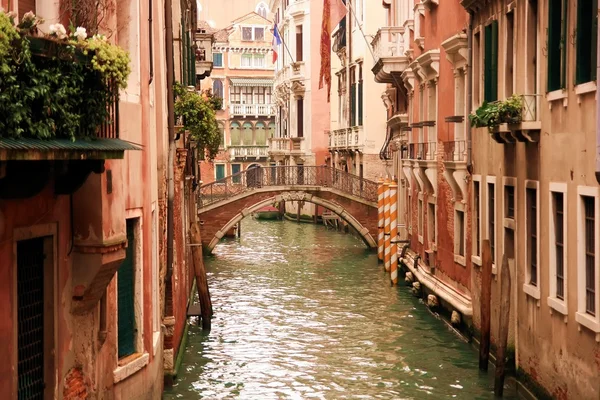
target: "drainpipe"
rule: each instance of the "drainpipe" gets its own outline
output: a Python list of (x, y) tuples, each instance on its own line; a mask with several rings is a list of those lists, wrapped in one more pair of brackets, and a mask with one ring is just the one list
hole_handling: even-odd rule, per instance
[(467, 155), (467, 170), (471, 175), (473, 171), (472, 160), (472, 128), (468, 116), (471, 112), (472, 106), (472, 57), (473, 49), (472, 40), (473, 18), (473, 12), (469, 10), (469, 19), (467, 31), (467, 45), (468, 49), (467, 56), (467, 92), (466, 96), (467, 100), (466, 111), (464, 118), (466, 125)]
[[(597, 182), (600, 183), (600, 101), (597, 101), (596, 112), (597, 110), (596, 117), (596, 169), (595, 174)], [(600, 77), (600, 30), (598, 31), (597, 50), (597, 77)]]
[[(166, 73), (167, 77), (166, 81), (168, 124), (168, 154), (167, 179), (168, 183), (167, 194), (167, 261), (165, 281), (167, 286), (171, 284), (173, 269), (174, 247), (173, 249), (174, 231), (174, 156), (175, 151), (174, 118), (174, 94), (173, 90), (174, 84), (174, 68), (172, 10), (172, 0), (165, 0), (165, 25), (166, 63)], [(165, 299), (165, 313), (167, 309), (167, 302)]]

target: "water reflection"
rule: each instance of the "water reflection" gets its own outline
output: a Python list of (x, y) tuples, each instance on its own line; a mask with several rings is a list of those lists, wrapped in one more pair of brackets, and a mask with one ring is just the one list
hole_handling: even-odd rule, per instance
[(165, 395), (165, 399), (351, 399), (436, 399), (440, 398), (493, 399), (491, 377), (478, 374), (476, 353), (430, 313), (404, 287), (392, 288), (373, 254), (366, 251), (361, 240), (313, 225), (245, 219), (243, 223), (241, 239), (222, 242), (215, 249), (215, 256), (207, 260), (215, 316), (210, 334), (204, 335), (198, 327), (192, 326), (183, 365), (176, 384)]

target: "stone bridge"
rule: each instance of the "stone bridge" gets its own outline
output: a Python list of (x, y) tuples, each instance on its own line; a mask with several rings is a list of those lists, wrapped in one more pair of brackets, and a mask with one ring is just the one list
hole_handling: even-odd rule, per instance
[(275, 166), (252, 168), (200, 187), (198, 197), (198, 215), (201, 226), (202, 243), (209, 254), (223, 236), (242, 219), (260, 208), (281, 201), (301, 201), (313, 203), (332, 211), (354, 228), (369, 248), (377, 248), (377, 183), (348, 173), (323, 166)]

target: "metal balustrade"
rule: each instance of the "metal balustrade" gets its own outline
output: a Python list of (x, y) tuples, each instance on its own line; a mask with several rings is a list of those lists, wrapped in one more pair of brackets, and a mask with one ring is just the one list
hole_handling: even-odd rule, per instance
[(198, 207), (202, 208), (212, 204), (230, 199), (236, 196), (259, 188), (272, 187), (296, 187), (300, 186), (313, 187), (325, 187), (338, 190), (343, 193), (371, 202), (377, 202), (377, 182), (372, 181), (343, 171), (325, 166), (274, 166), (251, 168), (200, 187), (198, 191)]

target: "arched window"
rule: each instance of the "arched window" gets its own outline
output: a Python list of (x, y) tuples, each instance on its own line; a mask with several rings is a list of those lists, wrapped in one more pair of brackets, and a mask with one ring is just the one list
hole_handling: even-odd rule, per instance
[(253, 128), (251, 123), (246, 121), (243, 125), (242, 130), (243, 145), (248, 146), (253, 145)]
[(218, 125), (220, 136), (221, 138), (220, 147), (223, 148), (225, 147), (225, 127), (223, 123), (219, 122)]
[(261, 122), (256, 123), (255, 132), (255, 141), (257, 146), (264, 146), (267, 144), (266, 139), (266, 133), (265, 124)]
[(268, 137), (271, 138), (275, 137), (275, 133), (276, 127), (275, 123), (271, 122), (270, 122), (268, 126)]
[(230, 124), (230, 134), (231, 142), (230, 142), (232, 146), (236, 146), (241, 144), (241, 137), (240, 126), (238, 123), (234, 122)]
[(216, 97), (223, 99), (223, 82), (220, 80), (217, 79), (213, 81), (213, 95)]
[(268, 8), (266, 4), (263, 2), (262, 2), (258, 4), (255, 11), (264, 18), (266, 19), (267, 17), (268, 12)]

